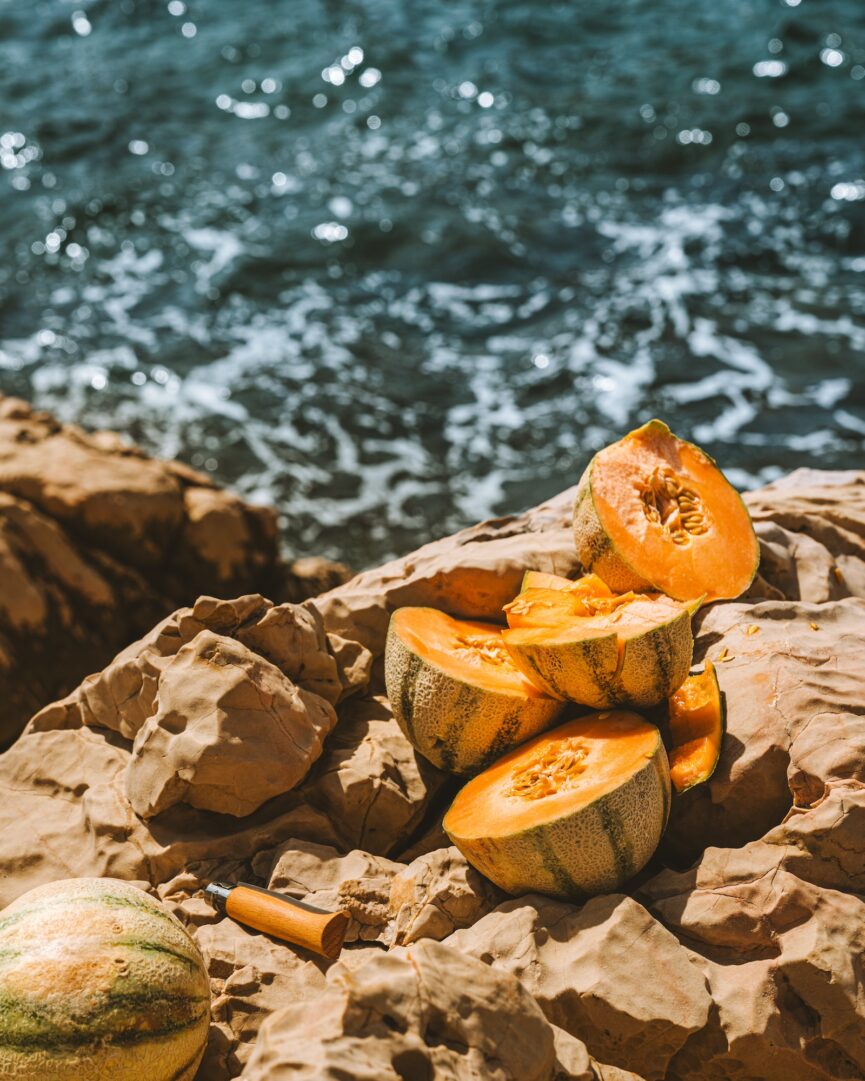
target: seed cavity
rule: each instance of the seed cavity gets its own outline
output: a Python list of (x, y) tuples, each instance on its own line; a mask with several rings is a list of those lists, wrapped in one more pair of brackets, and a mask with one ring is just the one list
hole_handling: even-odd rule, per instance
[(454, 647), (455, 652), (462, 654), (464, 659), (477, 661), (499, 667), (514, 668), (513, 662), (503, 643), (490, 636), (463, 634), (457, 634)]
[(672, 470), (656, 466), (650, 474), (642, 478), (636, 485), (646, 519), (660, 527), (679, 546), (689, 544), (692, 537), (705, 534), (708, 530), (705, 510), (699, 493), (683, 484)]
[[(559, 614), (562, 606), (569, 604), (573, 607), (572, 615), (576, 617), (591, 617), (601, 615), (610, 615), (637, 599), (636, 593), (630, 592), (612, 597), (594, 597), (568, 590), (556, 591), (557, 602), (553, 604), (546, 598), (541, 600), (531, 596), (533, 591), (529, 590), (525, 595), (520, 595), (504, 607), (504, 611), (516, 615), (527, 615), (533, 612), (552, 609)], [(557, 601), (561, 597), (561, 606)]]
[(505, 790), (505, 795), (517, 798), (533, 800), (551, 796), (574, 787), (587, 766), (588, 749), (583, 741), (576, 737), (569, 737), (539, 751), (513, 775), (510, 786)]

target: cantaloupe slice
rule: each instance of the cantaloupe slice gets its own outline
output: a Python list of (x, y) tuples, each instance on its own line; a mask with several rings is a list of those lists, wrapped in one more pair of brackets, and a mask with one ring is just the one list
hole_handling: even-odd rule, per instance
[(623, 704), (645, 707), (656, 705), (675, 691), (685, 679), (691, 663), (693, 644), (690, 607), (659, 594), (641, 595), (630, 593), (613, 597), (588, 598), (563, 591), (535, 589), (520, 594), (505, 608), (511, 629), (504, 631), (501, 638), (519, 670), (548, 694), (596, 708), (608, 708)]
[(586, 569), (598, 575), (616, 592), (657, 590), (682, 601), (704, 593), (706, 601), (738, 597), (753, 581), (759, 562), (759, 548), (748, 512), (740, 497), (708, 455), (694, 445), (677, 438), (662, 421), (653, 420), (596, 454), (580, 480), (574, 514), (574, 530), (578, 556)]
[(436, 766), (459, 774), (477, 770), (499, 755), (552, 725), (564, 707), (562, 702), (547, 695), (520, 672), (502, 643), (501, 628), (492, 624), (457, 620), (435, 609), (406, 607), (396, 611), (391, 618), (385, 650), (385, 679), (394, 716), (412, 745)]
[(574, 591), (582, 594), (598, 596), (613, 596), (612, 592), (598, 575), (589, 574), (577, 579), (569, 579), (565, 577), (545, 572), (533, 571), (525, 571), (521, 586), (521, 592), (534, 588), (539, 588)]
[(725, 713), (723, 697), (713, 663), (707, 659), (704, 672), (689, 677), (668, 700), (669, 754), (671, 781), (677, 792), (682, 792), (709, 779), (715, 770), (720, 754), (725, 726)]
[(463, 787), (444, 818), (444, 830), (472, 865), (505, 891), (514, 894), (536, 891), (570, 899), (618, 889), (644, 866), (655, 850), (666, 825), (670, 803), (670, 784), (667, 759), (659, 730), (634, 713), (619, 711), (581, 717), (540, 735), (497, 761)]

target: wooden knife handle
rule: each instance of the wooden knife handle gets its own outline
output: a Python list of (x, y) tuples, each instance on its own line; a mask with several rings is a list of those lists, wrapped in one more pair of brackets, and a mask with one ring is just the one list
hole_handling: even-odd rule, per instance
[(225, 903), (226, 914), (249, 927), (298, 945), (330, 959), (339, 955), (350, 919), (349, 913), (342, 911), (333, 913), (321, 912), (297, 903), (291, 898), (278, 895), (240, 883), (230, 891)]

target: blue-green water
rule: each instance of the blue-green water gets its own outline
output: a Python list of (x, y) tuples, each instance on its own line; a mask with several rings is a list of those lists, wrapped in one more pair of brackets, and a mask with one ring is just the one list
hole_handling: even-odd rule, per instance
[(523, 507), (575, 481), (590, 451), (655, 413), (702, 443), (742, 485), (804, 463), (829, 467), (861, 465), (865, 428), (865, 9), (860, 0), (620, 0), (618, 4), (402, 0), (330, 3), (319, 0), (74, 0), (0, 1), (0, 387), (89, 425), (121, 429), (157, 453), (180, 457), (284, 511), (286, 537), (297, 551), (337, 554), (360, 566), (486, 515)]

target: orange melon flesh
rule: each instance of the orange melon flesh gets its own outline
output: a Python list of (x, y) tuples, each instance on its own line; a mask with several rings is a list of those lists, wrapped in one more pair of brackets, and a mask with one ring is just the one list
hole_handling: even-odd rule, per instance
[(488, 690), (528, 697), (542, 697), (543, 693), (521, 674), (502, 642), (502, 628), (488, 623), (456, 620), (439, 610), (423, 608), (402, 608), (393, 614), (394, 628), (413, 653), (460, 681)]
[[(622, 710), (578, 719), (544, 733), (508, 754), (469, 782), (461, 792), (448, 812), (445, 829), (460, 838), (472, 837), (495, 838), (524, 830), (542, 822), (581, 809), (617, 788), (652, 759), (657, 749), (658, 731), (635, 714)], [(565, 740), (571, 740), (581, 755), (576, 772), (556, 784), (554, 777), (550, 781), (551, 791), (540, 798), (520, 795), (519, 774), (525, 770), (525, 790), (531, 791), (532, 772), (542, 773), (545, 752), (552, 751)]]
[[(545, 598), (540, 598), (543, 610), (536, 623), (525, 622), (514, 625), (510, 623), (512, 616), (508, 611), (510, 629), (501, 633), (505, 644), (540, 642), (567, 642), (607, 636), (616, 633), (620, 653), (626, 641), (643, 635), (680, 614), (687, 606), (660, 594), (630, 594), (614, 597), (615, 605), (591, 615), (581, 616), (563, 604), (558, 612)], [(516, 620), (531, 618), (527, 615), (516, 614)], [(546, 622), (539, 621), (548, 617)]]
[(612, 592), (599, 576), (592, 574), (585, 575), (578, 579), (573, 580), (558, 575), (536, 571), (527, 571), (524, 575), (521, 591), (537, 588), (572, 591), (587, 596), (613, 596)]
[(576, 589), (527, 588), (504, 608), (509, 628), (538, 627), (569, 623), (573, 620), (580, 620), (592, 617), (612, 616), (614, 612), (641, 598), (632, 592), (617, 596), (607, 590), (604, 595)]
[(648, 708), (664, 701), (686, 678), (691, 662), (693, 642), (689, 606), (660, 594), (625, 594), (618, 597), (579, 597), (567, 591), (528, 589), (505, 608), (511, 626), (502, 632), (502, 640), (519, 669), (549, 695), (602, 710), (625, 704)]
[(644, 866), (656, 848), (666, 824), (670, 805), (670, 785), (667, 758), (658, 729), (633, 712), (607, 711), (577, 719), (541, 734), (496, 761), (460, 790), (442, 822), (446, 833), (472, 865), (502, 889), (514, 895), (538, 892), (573, 900), (618, 889)]
[(682, 792), (709, 779), (713, 773), (719, 759), (724, 729), (724, 715), (723, 700), (713, 664), (707, 659), (704, 672), (690, 677), (668, 700), (670, 745), (669, 755), (671, 780), (677, 792)]
[[(738, 597), (752, 581), (759, 561), (759, 550), (749, 515), (741, 499), (711, 459), (700, 448), (679, 439), (660, 421), (651, 422), (598, 453), (589, 468), (590, 495), (600, 527), (619, 562), (634, 573), (631, 588), (654, 588), (682, 601), (705, 592), (707, 601)], [(623, 582), (609, 582), (617, 589)]]

